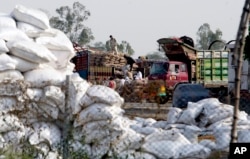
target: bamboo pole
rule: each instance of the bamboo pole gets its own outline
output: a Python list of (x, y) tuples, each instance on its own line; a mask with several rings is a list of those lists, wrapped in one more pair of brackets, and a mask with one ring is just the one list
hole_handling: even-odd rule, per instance
[(234, 51), (234, 55), (235, 59), (234, 58), (234, 63), (236, 67), (235, 69), (236, 73), (235, 80), (235, 103), (232, 128), (231, 133), (231, 143), (233, 143), (237, 142), (237, 122), (239, 109), (240, 91), (241, 72), (242, 66), (244, 45), (245, 41), (246, 27), (249, 21), (249, 10), (250, 0), (246, 0), (245, 3), (241, 17), (240, 23), (236, 39), (235, 47)]

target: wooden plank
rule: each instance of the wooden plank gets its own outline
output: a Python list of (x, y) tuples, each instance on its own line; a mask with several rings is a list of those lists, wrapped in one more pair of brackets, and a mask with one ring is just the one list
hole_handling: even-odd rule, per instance
[(172, 104), (170, 103), (163, 104), (151, 103), (125, 103), (122, 108), (125, 110), (125, 115), (132, 118), (134, 117), (151, 118), (158, 120), (167, 120), (167, 115), (169, 111), (172, 106)]
[(147, 103), (141, 102), (143, 103), (126, 103), (121, 107), (124, 109), (136, 108), (139, 109), (160, 109), (158, 108), (163, 109), (170, 109), (168, 108), (172, 106), (172, 104), (170, 103), (163, 104), (151, 103)]

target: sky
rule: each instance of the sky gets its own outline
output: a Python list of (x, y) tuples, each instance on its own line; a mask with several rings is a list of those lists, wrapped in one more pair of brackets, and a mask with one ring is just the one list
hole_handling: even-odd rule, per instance
[[(236, 39), (243, 8), (245, 1), (243, 0), (78, 0), (82, 4), (90, 11), (91, 15), (85, 23), (85, 25), (91, 29), (95, 38), (93, 42), (101, 42), (105, 43), (109, 39), (109, 35), (113, 35), (119, 43), (122, 41), (127, 41), (135, 51), (133, 57), (144, 56), (158, 50), (157, 40), (161, 38), (173, 36), (177, 37), (186, 36), (192, 37), (195, 43), (196, 41), (196, 34), (200, 26), (207, 22), (213, 31), (219, 29), (223, 32), (222, 39), (228, 41)], [(30, 8), (47, 10), (52, 16), (57, 16), (55, 10), (63, 6), (68, 6), (72, 8), (74, 2), (77, 2), (77, 0), (44, 0), (40, 1), (36, 0), (10, 0), (0, 4), (0, 12), (7, 13), (11, 13), (17, 3)]]

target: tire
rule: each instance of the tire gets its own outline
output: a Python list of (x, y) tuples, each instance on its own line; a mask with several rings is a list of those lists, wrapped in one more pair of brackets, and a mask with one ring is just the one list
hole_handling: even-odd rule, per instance
[(165, 96), (156, 96), (155, 99), (156, 103), (163, 104), (167, 103), (169, 99), (169, 96), (167, 95)]

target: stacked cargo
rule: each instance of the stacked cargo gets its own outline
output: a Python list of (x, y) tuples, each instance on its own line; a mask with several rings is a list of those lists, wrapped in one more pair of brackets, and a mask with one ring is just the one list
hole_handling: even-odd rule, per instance
[(122, 72), (122, 67), (126, 65), (127, 62), (125, 58), (123, 53), (119, 53), (116, 55), (112, 54), (108, 52), (100, 51), (89, 50), (78, 46), (74, 46), (76, 54), (76, 55), (72, 60), (72, 62), (76, 65), (75, 69), (76, 73), (77, 71), (81, 77), (90, 81), (102, 80), (102, 81), (111, 77), (112, 76), (120, 77), (123, 75)]

